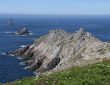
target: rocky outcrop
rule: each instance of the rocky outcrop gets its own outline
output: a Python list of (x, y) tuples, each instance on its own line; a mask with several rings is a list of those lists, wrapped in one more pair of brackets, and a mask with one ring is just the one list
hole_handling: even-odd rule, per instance
[(48, 34), (41, 37), (35, 40), (35, 41), (33, 44), (22, 49), (20, 49), (14, 52), (10, 52), (7, 54), (12, 54), (16, 56), (20, 57), (25, 60), (24, 61), (24, 63), (28, 66), (25, 68), (30, 69), (36, 71), (34, 72), (39, 72), (56, 71), (65, 69), (70, 68), (76, 66), (84, 66), (86, 65), (95, 63), (103, 60), (104, 59), (110, 59), (110, 43), (100, 41), (100, 40), (94, 37), (91, 33), (87, 32), (85, 32), (81, 27), (80, 29), (72, 34), (68, 33), (63, 30), (54, 30), (49, 32)]
[(24, 28), (16, 32), (17, 35), (29, 35), (28, 29), (26, 28)]

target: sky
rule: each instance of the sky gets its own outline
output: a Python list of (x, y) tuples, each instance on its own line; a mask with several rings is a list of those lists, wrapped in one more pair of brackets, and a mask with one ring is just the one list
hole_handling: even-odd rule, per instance
[(0, 14), (36, 14), (41, 15), (39, 14), (44, 15), (110, 15), (110, 0), (0, 0)]

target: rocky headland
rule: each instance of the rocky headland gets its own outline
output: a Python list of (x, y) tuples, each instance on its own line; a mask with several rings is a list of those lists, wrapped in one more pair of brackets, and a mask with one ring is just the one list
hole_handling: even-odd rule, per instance
[(19, 49), (15, 51), (9, 52), (7, 54), (13, 55), (23, 59), (25, 64), (27, 65), (26, 69), (30, 69), (38, 73), (50, 72), (64, 70), (73, 67), (77, 67), (75, 66), (81, 67), (89, 64), (93, 64), (104, 60), (106, 59), (110, 59), (110, 43), (106, 42), (103, 42), (97, 38), (96, 38), (90, 33), (83, 30), (85, 29), (80, 28), (80, 29), (73, 33), (68, 33), (63, 30), (53, 30), (48, 33), (48, 34), (41, 37), (35, 40), (33, 44), (24, 48)]

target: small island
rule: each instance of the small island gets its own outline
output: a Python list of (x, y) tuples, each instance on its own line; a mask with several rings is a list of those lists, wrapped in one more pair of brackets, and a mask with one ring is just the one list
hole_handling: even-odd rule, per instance
[(18, 35), (29, 35), (29, 32), (27, 28), (23, 28), (21, 29), (15, 33)]

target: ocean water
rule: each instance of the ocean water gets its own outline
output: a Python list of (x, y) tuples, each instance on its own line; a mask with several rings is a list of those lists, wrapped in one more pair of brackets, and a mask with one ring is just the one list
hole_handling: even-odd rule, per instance
[[(81, 27), (83, 27), (86, 31), (90, 32), (95, 36), (101, 40), (104, 41), (109, 41), (110, 39), (110, 16), (10, 16), (12, 15), (6, 16), (0, 16), (0, 82), (2, 83), (9, 82), (13, 81), (17, 79), (21, 79), (28, 76), (34, 76), (34, 74), (32, 71), (26, 70), (24, 69), (25, 65), (23, 65), (19, 62), (22, 62), (22, 60), (18, 59), (15, 57), (7, 55), (4, 53), (15, 50), (19, 48), (21, 48), (32, 43), (36, 38), (38, 38), (43, 35), (48, 33), (50, 31), (48, 30), (58, 29), (62, 29), (66, 30), (66, 31), (71, 33), (80, 28)], [(25, 27), (28, 28), (28, 29), (31, 34), (30, 36), (18, 36), (13, 33), (20, 29)], [(9, 21), (11, 17), (13, 20), (14, 25), (12, 26), (8, 26), (7, 24)]]

